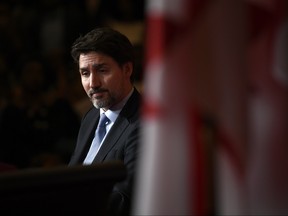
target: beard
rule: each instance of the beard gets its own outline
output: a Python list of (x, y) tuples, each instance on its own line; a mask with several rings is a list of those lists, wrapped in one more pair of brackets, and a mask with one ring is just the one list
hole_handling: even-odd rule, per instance
[(112, 101), (111, 98), (99, 99), (91, 98), (92, 103), (94, 107), (98, 109), (102, 108), (106, 108), (107, 109), (112, 105)]
[[(116, 101), (114, 97), (111, 95), (109, 91), (105, 90), (101, 90), (95, 91), (96, 90), (92, 90), (88, 92), (90, 99), (94, 107), (98, 109), (102, 108), (107, 109), (112, 106), (115, 102)], [(93, 97), (93, 94), (99, 92), (101, 92), (106, 93), (103, 96), (99, 97)]]

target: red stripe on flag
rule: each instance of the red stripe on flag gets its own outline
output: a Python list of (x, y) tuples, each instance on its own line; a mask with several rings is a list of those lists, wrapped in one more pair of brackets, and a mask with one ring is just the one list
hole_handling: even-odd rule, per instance
[(165, 113), (163, 107), (156, 103), (152, 103), (151, 101), (144, 101), (142, 107), (143, 115), (142, 113), (143, 118), (148, 119), (153, 119), (161, 117), (163, 117), (164, 113)]
[(147, 17), (147, 23), (148, 27), (146, 37), (146, 42), (145, 44), (147, 45), (146, 50), (146, 58), (145, 62), (146, 68), (152, 60), (159, 59), (164, 55), (165, 48), (163, 39), (165, 38), (165, 33), (164, 29), (166, 21), (165, 22), (165, 17), (159, 14), (158, 16), (155, 15)]
[(207, 130), (207, 126), (203, 120), (203, 116), (199, 112), (194, 109), (192, 109), (189, 114), (190, 118), (189, 124), (190, 136), (190, 144), (189, 146), (191, 154), (191, 158), (190, 163), (192, 168), (190, 174), (190, 178), (193, 183), (190, 187), (190, 194), (193, 194), (192, 199), (191, 211), (193, 215), (208, 215), (213, 214), (214, 209), (213, 208), (211, 200), (213, 199), (210, 188), (213, 187), (212, 182), (213, 181), (211, 173), (213, 171), (210, 163), (213, 158), (211, 154), (209, 154), (212, 146), (208, 146), (206, 134)]
[(191, 192), (195, 194), (193, 197), (193, 204), (194, 208), (192, 212), (197, 215), (202, 215), (200, 214), (206, 213), (205, 208), (205, 198), (206, 190), (205, 192), (206, 185), (206, 181), (204, 172), (205, 170), (205, 153), (203, 148), (203, 144), (201, 139), (201, 135), (202, 125), (200, 117), (198, 113), (194, 112), (192, 112), (192, 117), (191, 121), (192, 125), (191, 124), (192, 135), (191, 140), (192, 138), (192, 143), (191, 147), (195, 147), (193, 149), (194, 154), (192, 154), (193, 162), (191, 162), (192, 166), (194, 166), (194, 173), (193, 178), (194, 182), (193, 187)]
[(186, 0), (185, 3), (184, 11), (182, 12), (186, 15), (182, 17), (186, 18), (181, 22), (171, 19), (165, 12), (157, 14), (148, 12), (146, 21), (146, 25), (148, 26), (146, 34), (146, 41), (145, 43), (147, 46), (145, 50), (146, 56), (146, 60), (145, 65), (149, 65), (150, 61), (164, 57), (168, 53), (165, 51), (169, 50), (170, 45), (174, 44), (180, 36), (184, 34), (192, 28), (194, 23), (197, 23), (199, 16), (204, 9), (208, 1), (199, 0), (195, 0), (191, 1), (190, 0)]

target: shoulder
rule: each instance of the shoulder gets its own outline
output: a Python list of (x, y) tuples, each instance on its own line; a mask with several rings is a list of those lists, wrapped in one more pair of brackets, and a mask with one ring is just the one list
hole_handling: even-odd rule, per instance
[(134, 122), (138, 120), (140, 116), (141, 100), (141, 96), (137, 90), (135, 89), (133, 93), (123, 108), (120, 114), (121, 117), (127, 118), (130, 123)]

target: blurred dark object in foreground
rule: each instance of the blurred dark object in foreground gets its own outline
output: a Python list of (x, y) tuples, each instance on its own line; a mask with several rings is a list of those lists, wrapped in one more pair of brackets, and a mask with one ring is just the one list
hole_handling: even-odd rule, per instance
[(107, 215), (107, 205), (110, 193), (114, 184), (119, 181), (123, 180), (126, 174), (124, 165), (120, 162), (112, 162), (108, 163), (88, 166), (47, 168), (38, 168), (8, 172), (0, 174), (0, 205), (1, 211), (8, 213), (7, 215), (13, 215), (19, 213), (26, 215), (57, 215), (62, 213), (74, 215)]

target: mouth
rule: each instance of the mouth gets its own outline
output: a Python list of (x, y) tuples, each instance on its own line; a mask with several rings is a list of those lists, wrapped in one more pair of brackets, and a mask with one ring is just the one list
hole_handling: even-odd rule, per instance
[(107, 90), (100, 90), (96, 91), (91, 91), (89, 94), (91, 99), (101, 99), (104, 95), (106, 91)]
[(105, 92), (98, 92), (100, 93), (95, 93), (91, 95), (91, 98), (94, 99), (101, 99), (103, 97), (104, 93)]

